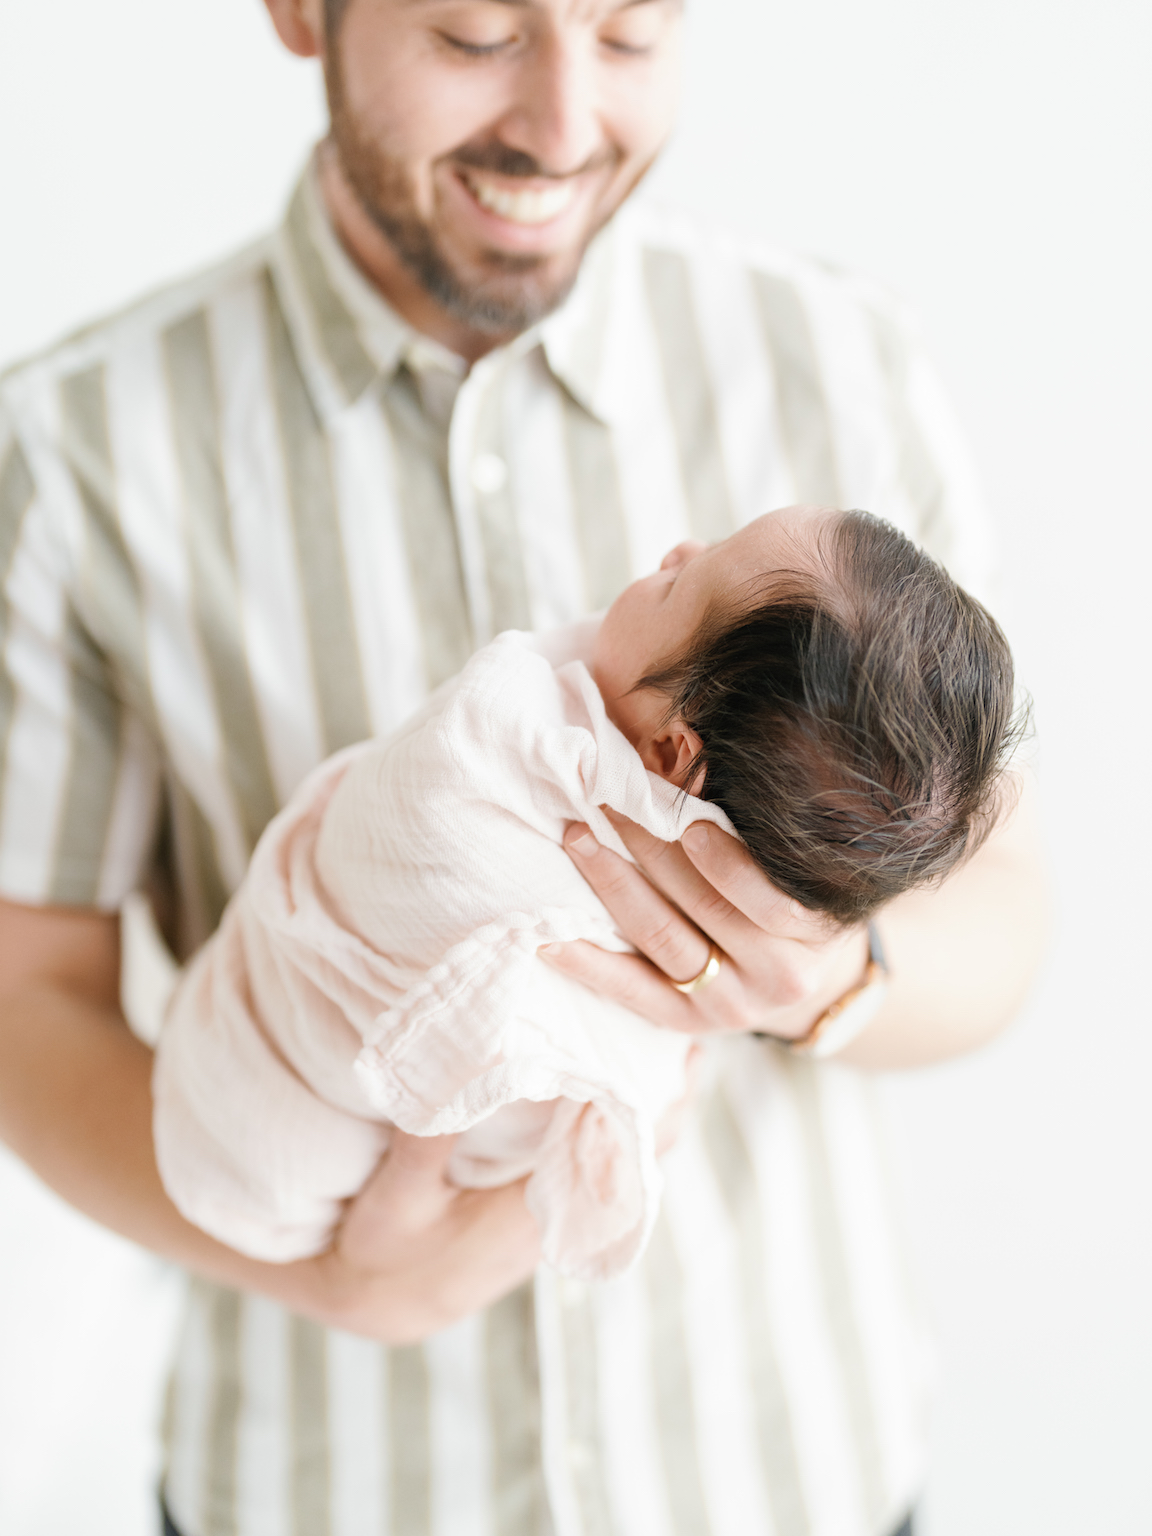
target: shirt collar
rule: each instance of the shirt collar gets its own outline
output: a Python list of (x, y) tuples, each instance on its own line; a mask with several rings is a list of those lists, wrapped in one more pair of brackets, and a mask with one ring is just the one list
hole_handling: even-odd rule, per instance
[(623, 231), (628, 219), (627, 210), (618, 213), (591, 243), (583, 259), (577, 282), (564, 304), (540, 324), (539, 334), (550, 370), (580, 405), (598, 420), (608, 423), (611, 413), (606, 386), (606, 346), (616, 274), (624, 242)]
[[(299, 179), (273, 249), (274, 277), (298, 346), (301, 365), (318, 411), (325, 420), (354, 404), (376, 380), (389, 378), (405, 360), (416, 370), (435, 365), (462, 376), (466, 366), (460, 358), (404, 321), (354, 264), (334, 232), (319, 189), (315, 155)], [(582, 407), (600, 419), (608, 419), (603, 386), (604, 349), (617, 247), (616, 218), (591, 243), (573, 291), (556, 312), (484, 360), (487, 369), (541, 347), (550, 371)]]

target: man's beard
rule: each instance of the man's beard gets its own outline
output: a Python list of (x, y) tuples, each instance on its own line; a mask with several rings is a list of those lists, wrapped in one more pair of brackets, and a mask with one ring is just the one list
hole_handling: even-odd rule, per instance
[[(481, 333), (505, 337), (524, 331), (558, 307), (573, 288), (587, 244), (610, 215), (616, 204), (587, 232), (584, 240), (559, 261), (554, 257), (487, 250), (477, 259), (473, 273), (461, 273), (438, 243), (435, 232), (417, 210), (405, 168), (368, 139), (346, 101), (337, 45), (330, 48), (327, 78), (332, 138), (343, 174), (366, 215), (388, 241), (402, 262), (446, 313)], [(530, 156), (495, 142), (463, 146), (450, 157), (454, 164), (491, 171), (506, 176), (538, 176), (546, 174)], [(619, 163), (619, 152), (610, 152), (581, 169), (591, 171)], [(645, 164), (625, 190), (629, 193), (647, 168)]]

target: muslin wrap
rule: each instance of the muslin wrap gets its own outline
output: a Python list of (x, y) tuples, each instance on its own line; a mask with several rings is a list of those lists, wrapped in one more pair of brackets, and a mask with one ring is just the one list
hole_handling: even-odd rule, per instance
[(619, 952), (629, 947), (560, 844), (567, 823), (585, 820), (600, 842), (626, 853), (601, 808), (610, 806), (668, 842), (701, 818), (731, 830), (723, 813), (646, 771), (638, 754), (609, 720), (590, 673), (580, 660), (554, 667), (532, 636), (509, 631), (484, 649), (397, 735), (345, 749), (315, 771), (266, 830), (218, 931), (188, 967), (171, 1004), (157, 1053), (154, 1084), (156, 1149), (163, 1184), (186, 1217), (239, 1251), (284, 1262), (325, 1248), (347, 1200), (365, 1182), (387, 1147), (390, 1124), (419, 1135), (459, 1132), (449, 1176), (465, 1188), (495, 1186), (523, 1177), (547, 1263), (576, 1278), (618, 1274), (639, 1256), (655, 1219), (661, 1189), (653, 1131), (661, 1112), (684, 1096), (687, 1036), (659, 1029), (560, 974), (535, 954), (541, 944), (580, 938)]

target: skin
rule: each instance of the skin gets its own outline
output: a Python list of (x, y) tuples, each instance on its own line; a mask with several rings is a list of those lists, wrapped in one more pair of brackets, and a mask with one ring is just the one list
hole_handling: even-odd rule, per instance
[[(326, 38), (321, 0), (265, 0), (282, 40), (295, 54), (322, 57), (329, 91), (333, 131), (321, 157), (321, 185), (334, 222), (349, 252), (402, 316), (467, 360), (473, 361), (556, 306), (571, 287), (589, 241), (642, 177), (672, 129), (678, 96), (681, 9), (676, 0), (352, 0), (334, 41)], [(534, 224), (503, 216), (481, 202), (483, 194), (532, 194), (566, 201), (553, 217)], [(442, 281), (429, 292), (430, 268)]]
[[(608, 954), (586, 944), (548, 947), (548, 961), (663, 1025), (695, 1034), (756, 1030), (786, 1039), (802, 1036), (823, 1010), (862, 977), (869, 952), (866, 933), (837, 927), (773, 889), (737, 842), (704, 821), (689, 829), (680, 845), (666, 845), (632, 824), (612, 816), (642, 875), (575, 825), (566, 834), (567, 849), (645, 959)], [(875, 1068), (909, 1068), (960, 1053), (989, 1040), (1017, 1012), (1043, 948), (1048, 915), (1034, 783), (1022, 773), (1009, 785), (1016, 806), (978, 854), (937, 889), (911, 892), (885, 908), (879, 924), (893, 977), (885, 1009), (840, 1060)], [(591, 667), (609, 714), (651, 770), (680, 785), (702, 742), (680, 718), (667, 719), (664, 695), (635, 685), (674, 656), (708, 613), (752, 587), (767, 571), (819, 571), (818, 535), (830, 512), (796, 506), (764, 516), (716, 546), (688, 540), (669, 551), (658, 571), (628, 587), (608, 610), (598, 635)], [(667, 979), (688, 980), (704, 968), (710, 938), (726, 952), (720, 975), (706, 991), (687, 998), (667, 986)], [(980, 956), (979, 967), (969, 965), (962, 947), (962, 934)]]
[(820, 568), (814, 538), (833, 513), (821, 508), (792, 507), (763, 516), (721, 543), (709, 546), (697, 540), (685, 540), (667, 553), (656, 572), (629, 585), (610, 607), (598, 631), (591, 669), (609, 716), (652, 771), (698, 794), (701, 780), (683, 786), (683, 773), (702, 748), (699, 736), (679, 718), (666, 719), (667, 700), (654, 689), (638, 687), (642, 679), (677, 657), (707, 616), (738, 608), (741, 594), (753, 591), (766, 573)]
[[(676, 0), (527, 0), (350, 0), (340, 28), (337, 53), (327, 56), (321, 0), (266, 0), (285, 46), (301, 56), (321, 56), (332, 95), (333, 134), (321, 153), (321, 185), (341, 240), (365, 273), (415, 327), (472, 361), (559, 302), (573, 281), (588, 242), (643, 174), (671, 129), (678, 87), (680, 8)], [(397, 1137), (376, 1176), (351, 1204), (331, 1250), (315, 1259), (282, 1266), (255, 1264), (185, 1223), (167, 1199), (156, 1172), (151, 1141), (150, 1054), (131, 1034), (119, 1008), (120, 937), (118, 919), (107, 914), (0, 902), (0, 1137), (64, 1198), (103, 1224), (206, 1277), (264, 1294), (316, 1320), (397, 1343), (425, 1336), (505, 1293), (534, 1271), (539, 1243), (519, 1187), (461, 1193), (445, 1181), (452, 1141)], [(529, 223), (482, 206), (511, 192), (550, 195), (564, 204), (548, 219)], [(429, 258), (454, 295), (450, 303), (427, 288)], [(664, 1142), (673, 1134), (682, 1106), (662, 1130)]]
[[(680, 6), (662, 0), (350, 0), (334, 50), (328, 51), (321, 0), (265, 0), (281, 39), (296, 54), (322, 57), (332, 96), (334, 131), (321, 153), (321, 186), (337, 232), (351, 256), (402, 317), (472, 362), (564, 297), (590, 238), (644, 173), (672, 127), (679, 75)], [(119, 1009), (119, 921), (109, 914), (0, 902), (0, 1137), (64, 1198), (101, 1223), (206, 1277), (266, 1295), (315, 1320), (397, 1343), (419, 1338), (492, 1301), (532, 1273), (539, 1247), (520, 1189), (458, 1192), (445, 1181), (451, 1141), (398, 1137), (376, 1175), (351, 1204), (329, 1253), (291, 1265), (262, 1265), (230, 1251), (184, 1221), (166, 1198), (156, 1172), (151, 1142), (150, 1054), (131, 1034)], [(596, 844), (583, 826), (570, 828), (565, 846), (640, 953), (622, 957), (577, 944), (552, 953), (550, 962), (664, 1026), (701, 1034), (752, 1029), (796, 1037), (864, 971), (864, 935), (836, 931), (772, 889), (736, 841), (701, 823), (671, 847), (621, 823), (635, 868)], [(885, 911), (883, 930), (894, 973), (888, 1005), (848, 1057), (870, 1066), (912, 1065), (972, 1048), (1013, 1014), (1039, 955), (1046, 915), (1030, 789), (1013, 818), (942, 890), (905, 897)], [(483, 204), (525, 192), (564, 202), (550, 218), (528, 222)], [(690, 1000), (668, 985), (702, 970), (711, 937), (726, 953), (717, 980)]]
[(182, 1219), (166, 1197), (156, 1171), (151, 1137), (151, 1054), (129, 1031), (119, 1007), (120, 935), (116, 916), (64, 908), (33, 908), (0, 901), (0, 1128), (5, 1142), (65, 1200), (111, 1229), (210, 1279), (263, 1294), (321, 1322), (398, 1343), (420, 1338), (514, 1287), (536, 1267), (538, 1239), (518, 1185), (491, 1192), (456, 1191), (444, 1176), (453, 1138), (421, 1139), (400, 1135), (374, 1177), (352, 1204), (332, 1249), (316, 1258), (285, 1265), (260, 1264), (228, 1249)]

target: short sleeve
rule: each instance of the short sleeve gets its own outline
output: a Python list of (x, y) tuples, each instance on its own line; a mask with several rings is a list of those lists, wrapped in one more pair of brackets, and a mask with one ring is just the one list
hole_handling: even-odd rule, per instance
[(15, 901), (90, 906), (112, 911), (141, 881), (155, 838), (160, 782), (159, 758), (150, 735), (118, 693), (112, 669), (80, 619), (72, 591), (64, 509), (50, 505), (37, 473), (51, 454), (43, 434), (21, 422), (15, 409), (0, 397), (0, 895)]

